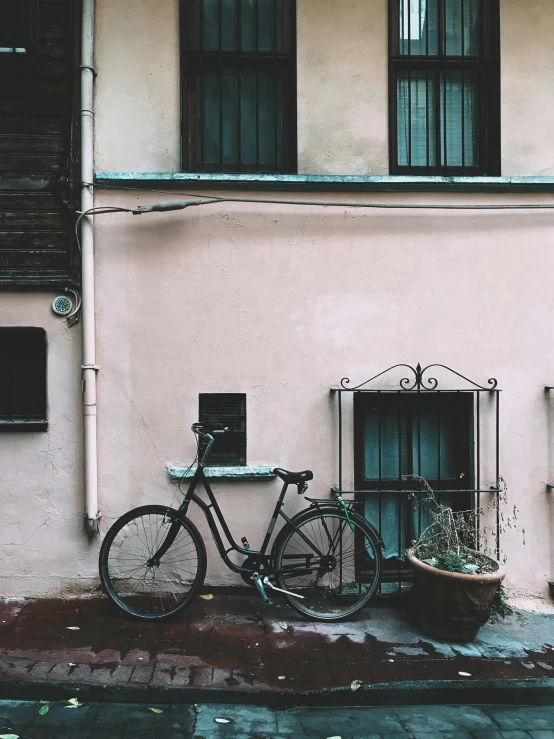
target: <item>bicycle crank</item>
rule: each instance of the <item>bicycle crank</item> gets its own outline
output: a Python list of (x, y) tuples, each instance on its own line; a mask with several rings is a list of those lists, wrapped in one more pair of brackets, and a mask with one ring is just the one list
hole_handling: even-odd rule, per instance
[(268, 587), (273, 590), (293, 597), (301, 599), (305, 599), (305, 597), (287, 590), (281, 589), (277, 587), (270, 582), (267, 576), (263, 580), (263, 586)]
[(274, 604), (265, 591), (264, 584), (263, 584), (259, 574), (255, 571), (252, 575), (253, 580), (256, 588), (262, 597), (264, 609)]

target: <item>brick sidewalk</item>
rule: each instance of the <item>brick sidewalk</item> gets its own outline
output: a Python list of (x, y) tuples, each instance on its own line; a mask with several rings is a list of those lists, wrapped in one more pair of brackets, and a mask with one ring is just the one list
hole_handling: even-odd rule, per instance
[(515, 680), (554, 678), (554, 617), (519, 612), (500, 622), (483, 627), (477, 640), (469, 645), (444, 644), (427, 639), (419, 631), (410, 614), (397, 609), (372, 607), (345, 624), (320, 624), (304, 621), (283, 603), (262, 614), (257, 595), (215, 595), (212, 600), (198, 599), (189, 609), (172, 620), (158, 624), (126, 619), (105, 599), (0, 601), (0, 695), (5, 695), (10, 683), (43, 686), (109, 686), (115, 689), (147, 688), (176, 688), (182, 691), (225, 691), (227, 700), (232, 693), (266, 693), (295, 694), (341, 688), (350, 691), (352, 681), (359, 680), (366, 686), (401, 682)]

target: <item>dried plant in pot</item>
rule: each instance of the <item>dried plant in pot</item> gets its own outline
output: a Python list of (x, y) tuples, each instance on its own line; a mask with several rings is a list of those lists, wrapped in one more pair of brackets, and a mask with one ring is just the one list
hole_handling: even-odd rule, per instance
[(477, 635), (479, 628), (490, 618), (490, 610), (506, 572), (502, 564), (492, 557), (473, 548), (480, 521), (486, 510), (456, 511), (437, 502), (432, 490), (423, 478), (418, 478), (427, 488), (428, 494), (420, 500), (420, 505), (424, 507), (429, 524), (418, 539), (406, 553), (413, 575), (413, 596), (422, 630), (435, 639), (460, 643), (471, 641)]

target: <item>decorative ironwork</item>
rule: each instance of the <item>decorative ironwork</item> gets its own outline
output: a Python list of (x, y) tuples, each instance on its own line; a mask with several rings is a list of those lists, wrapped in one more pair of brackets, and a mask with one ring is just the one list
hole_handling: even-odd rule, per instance
[[(437, 501), (458, 510), (474, 509), (476, 515), (475, 548), (494, 547), (496, 558), (500, 556), (500, 526), (499, 511), (500, 491), (499, 409), (501, 392), (494, 377), (481, 384), (443, 364), (435, 363), (424, 366), (398, 363), (355, 386), (347, 376), (331, 390), (337, 396), (338, 428), (337, 460), (338, 484), (335, 489), (343, 496), (353, 495), (385, 540), (385, 574), (381, 589), (381, 595), (401, 595), (409, 587), (410, 573), (403, 560), (403, 552), (425, 527), (425, 513), (421, 504), (421, 484), (417, 480), (425, 480)], [(494, 536), (481, 523), (481, 512), (492, 499), (496, 512), (496, 532)], [(348, 430), (354, 427), (353, 444)]]
[(434, 363), (422, 368), (419, 362), (415, 368), (407, 364), (401, 363), (390, 367), (362, 383), (354, 387), (350, 388), (350, 379), (346, 377), (341, 380), (341, 388), (345, 390), (358, 391), (368, 385), (375, 380), (398, 368), (405, 368), (409, 370), (413, 373), (414, 377), (405, 377), (400, 380), (399, 384), (402, 390), (410, 391), (414, 390), (431, 391), (437, 390), (439, 383), (435, 377), (424, 377), (428, 370), (435, 368), (442, 368), (462, 379), (478, 390), (489, 391), (496, 390), (498, 382), (494, 377), (487, 380), (488, 387), (482, 386), (453, 369), (442, 364)]

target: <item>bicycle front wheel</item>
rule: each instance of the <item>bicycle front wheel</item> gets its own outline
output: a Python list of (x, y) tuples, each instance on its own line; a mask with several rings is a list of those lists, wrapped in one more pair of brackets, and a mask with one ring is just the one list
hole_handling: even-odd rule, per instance
[(340, 621), (350, 617), (366, 605), (378, 587), (382, 569), (381, 545), (374, 531), (362, 517), (352, 512), (349, 521), (343, 512), (336, 510), (321, 510), (313, 509), (296, 518), (293, 525), (285, 526), (275, 544), (274, 559), (279, 587), (303, 597), (285, 596), (290, 605), (297, 611), (310, 619), (324, 621)]
[(161, 619), (174, 615), (188, 606), (196, 596), (204, 580), (206, 569), (206, 555), (204, 543), (197, 529), (191, 521), (174, 510), (163, 506), (151, 505), (132, 510), (117, 520), (109, 530), (102, 544), (99, 560), (100, 578), (106, 594), (122, 611), (134, 617), (151, 620)]

